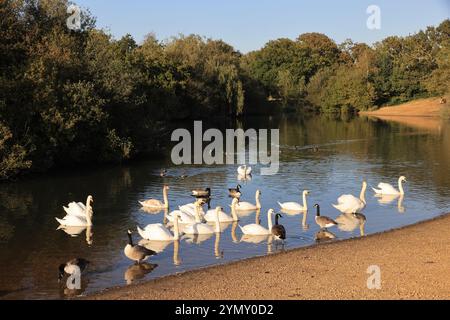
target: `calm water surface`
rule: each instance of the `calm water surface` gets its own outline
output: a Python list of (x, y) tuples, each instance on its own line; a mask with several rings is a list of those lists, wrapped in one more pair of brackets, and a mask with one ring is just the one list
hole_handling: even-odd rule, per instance
[[(211, 166), (172, 166), (168, 160), (137, 162), (127, 166), (53, 173), (23, 181), (0, 185), (0, 299), (23, 298), (37, 299), (66, 298), (81, 294), (87, 294), (109, 287), (142, 281), (204, 266), (221, 263), (283, 250), (282, 246), (266, 238), (242, 239), (242, 234), (234, 224), (223, 225), (224, 231), (218, 236), (191, 238), (185, 236), (177, 243), (159, 244), (160, 253), (149, 260), (149, 264), (137, 267), (123, 255), (123, 249), (127, 242), (126, 229), (163, 221), (165, 213), (151, 214), (141, 210), (138, 200), (154, 197), (162, 199), (162, 184), (170, 184), (169, 199), (172, 211), (178, 206), (192, 201), (190, 189), (210, 186), (213, 194), (212, 206), (221, 205), (228, 211), (230, 202), (226, 190), (237, 184), (236, 166), (229, 165)], [(445, 122), (437, 129), (417, 128), (398, 123), (360, 118), (343, 120), (322, 117), (308, 118), (285, 117), (278, 119), (254, 119), (227, 125), (245, 128), (280, 128), (280, 169), (278, 174), (273, 176), (254, 175), (251, 181), (241, 182), (244, 200), (253, 202), (256, 189), (262, 190), (262, 211), (258, 218), (255, 212), (241, 217), (240, 225), (252, 223), (260, 217), (262, 225), (267, 226), (267, 209), (272, 208), (278, 209), (277, 201), (301, 201), (301, 191), (308, 188), (311, 192), (308, 202), (311, 209), (307, 214), (291, 215), (285, 214), (281, 222), (287, 229), (287, 239), (284, 250), (314, 244), (318, 227), (314, 222), (313, 203), (320, 203), (323, 214), (336, 219), (340, 213), (330, 205), (343, 193), (359, 194), (363, 178), (373, 186), (382, 181), (396, 185), (399, 174), (408, 178), (405, 198), (376, 198), (369, 189), (366, 195), (368, 204), (364, 211), (367, 218), (364, 233), (368, 234), (406, 225), (450, 211), (450, 124)], [(62, 206), (71, 201), (84, 201), (89, 193), (94, 196), (94, 225), (91, 230), (57, 230), (58, 225), (54, 217), (64, 217)], [(81, 292), (70, 292), (57, 282), (57, 267), (61, 263), (78, 256), (92, 261), (87, 273), (83, 275)], [(337, 228), (329, 229), (340, 239), (360, 236), (361, 228), (349, 221), (342, 230)], [(168, 168), (168, 176), (162, 179), (158, 173), (161, 167)], [(137, 243), (141, 237), (136, 233), (134, 238)], [(178, 177), (185, 174), (189, 177), (183, 180)], [(254, 172), (259, 172), (258, 166), (254, 166)], [(310, 146), (319, 146), (317, 151)]]

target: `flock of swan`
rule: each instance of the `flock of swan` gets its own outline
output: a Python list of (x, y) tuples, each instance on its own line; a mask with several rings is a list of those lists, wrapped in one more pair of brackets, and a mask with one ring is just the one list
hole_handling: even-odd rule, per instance
[[(283, 243), (286, 238), (286, 228), (278, 222), (282, 215), (271, 208), (267, 210), (267, 227), (263, 226), (257, 218), (254, 223), (241, 226), (238, 222), (240, 214), (256, 211), (258, 215), (262, 207), (260, 201), (262, 194), (258, 189), (255, 194), (255, 203), (241, 201), (242, 193), (240, 184), (233, 188), (228, 189), (228, 194), (231, 199), (230, 213), (225, 212), (224, 208), (220, 206), (210, 209), (211, 192), (210, 188), (193, 190), (191, 195), (195, 198), (194, 202), (182, 205), (169, 213), (169, 186), (163, 185), (163, 200), (149, 199), (139, 202), (142, 207), (151, 210), (165, 210), (165, 218), (171, 223), (157, 223), (149, 224), (144, 227), (136, 226), (137, 232), (143, 240), (152, 241), (170, 242), (179, 240), (181, 235), (207, 235), (218, 234), (222, 232), (221, 223), (228, 222), (235, 222), (243, 234), (247, 236), (270, 236)], [(62, 219), (56, 218), (61, 227), (89, 227), (93, 225), (93, 197), (89, 195), (85, 204), (78, 202), (70, 202), (67, 207), (63, 207), (66, 214)], [(367, 203), (365, 197), (367, 182), (363, 181), (359, 197), (349, 194), (341, 195), (333, 206), (343, 214), (352, 216), (363, 226), (367, 218), (360, 212), (365, 208)], [(131, 230), (127, 230), (128, 242), (124, 249), (124, 253), (127, 258), (139, 264), (158, 252), (139, 244), (134, 244)], [(336, 237), (328, 229), (346, 222), (321, 215), (319, 204), (315, 204), (315, 223), (321, 228), (316, 235), (316, 239), (331, 239)], [(307, 212), (308, 208), (307, 197), (311, 192), (305, 189), (302, 194), (302, 203), (292, 202), (278, 202), (281, 213), (298, 213)], [(387, 183), (379, 183), (377, 188), (372, 188), (376, 195), (381, 196), (390, 195), (395, 196), (404, 195), (403, 183), (407, 180), (402, 175), (398, 180), (398, 189)], [(73, 265), (79, 262), (85, 270), (86, 260), (78, 257), (60, 266), (60, 277), (64, 272), (69, 274)], [(237, 170), (239, 175), (251, 175), (251, 167), (241, 166)], [(208, 204), (208, 209), (204, 209), (204, 204)]]

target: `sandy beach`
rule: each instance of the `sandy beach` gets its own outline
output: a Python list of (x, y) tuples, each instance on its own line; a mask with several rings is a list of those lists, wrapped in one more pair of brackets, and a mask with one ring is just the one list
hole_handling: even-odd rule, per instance
[[(316, 245), (246, 260), (165, 277), (141, 284), (109, 289), (85, 298), (90, 299), (281, 299), (450, 299), (450, 236), (450, 213), (437, 218), (399, 229), (363, 237)], [(367, 280), (370, 275), (366, 271), (370, 265), (379, 265), (381, 272), (381, 289), (367, 289)]]

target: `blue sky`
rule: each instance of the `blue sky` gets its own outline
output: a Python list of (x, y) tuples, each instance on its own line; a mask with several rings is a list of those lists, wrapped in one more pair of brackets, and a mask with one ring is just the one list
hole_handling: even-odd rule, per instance
[[(161, 40), (169, 38), (180, 33), (187, 34), (193, 33), (216, 39), (222, 39), (244, 53), (261, 48), (267, 41), (283, 37), (294, 39), (301, 33), (310, 32), (322, 32), (339, 43), (348, 38), (358, 42), (372, 43), (391, 35), (409, 35), (429, 25), (436, 25), (450, 16), (450, 0), (348, 0), (336, 1), (314, 0), (310, 1), (298, 0), (180, 0), (137, 0), (121, 1), (99, 0), (72, 0), (83, 8), (89, 8), (93, 15), (97, 17), (97, 26), (106, 29), (117, 38), (129, 33), (140, 43), (147, 33), (153, 32)], [(381, 30), (369, 30), (366, 26), (366, 21), (369, 16), (366, 12), (367, 6), (374, 4), (381, 8)]]

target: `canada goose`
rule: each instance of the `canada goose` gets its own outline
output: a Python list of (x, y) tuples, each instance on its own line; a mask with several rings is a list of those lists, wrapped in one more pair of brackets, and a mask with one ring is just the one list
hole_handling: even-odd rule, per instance
[(64, 264), (59, 265), (59, 272), (58, 281), (61, 281), (65, 274), (67, 274), (71, 275), (77, 272), (80, 274), (85, 270), (90, 262), (87, 260), (83, 258), (75, 258), (70, 260)]
[[(239, 200), (235, 198), (233, 198), (231, 206), (231, 216), (227, 214), (222, 210), (219, 213), (219, 222), (227, 222), (238, 221), (239, 219), (236, 213), (236, 205), (238, 204)], [(212, 210), (208, 210), (206, 214), (204, 215), (204, 219), (208, 222), (215, 222), (216, 216), (216, 210), (214, 209), (210, 209)]]
[(391, 184), (382, 182), (378, 184), (378, 189), (372, 187), (372, 188), (376, 194), (383, 195), (404, 195), (404, 191), (402, 183), (407, 181), (405, 176), (400, 176), (398, 180), (398, 189), (400, 190), (395, 189)]
[(169, 186), (165, 185), (163, 187), (163, 201), (165, 202), (161, 202), (160, 200), (155, 199), (151, 199), (143, 201), (139, 201), (139, 202), (143, 207), (156, 208), (169, 208), (168, 194)]
[(172, 235), (170, 231), (161, 223), (151, 224), (147, 225), (143, 230), (137, 225), (137, 229), (140, 235), (143, 239), (157, 241), (171, 241), (179, 239), (179, 227), (178, 223), (179, 217), (178, 211), (175, 215), (173, 222), (174, 224), (174, 234)]
[(167, 170), (163, 168), (163, 169), (160, 170), (160, 177), (165, 177), (167, 173)]
[(274, 212), (274, 210), (273, 209), (269, 209), (267, 215), (268, 223), (268, 227), (267, 229), (258, 224), (250, 224), (243, 226), (239, 226), (242, 232), (246, 235), (271, 235), (272, 233), (272, 222), (271, 217)]
[(227, 189), (229, 190), (229, 197), (236, 198), (240, 198), (241, 195), (240, 188), (242, 188), (241, 185), (238, 184), (236, 187), (237, 188), (231, 188)]
[(211, 190), (208, 186), (208, 188), (202, 189), (196, 189), (192, 190), (192, 196), (196, 197), (207, 198), (211, 196)]
[(343, 213), (353, 213), (359, 211), (360, 211), (365, 208), (366, 204), (365, 196), (365, 192), (367, 187), (367, 185), (366, 181), (363, 181), (362, 186), (361, 192), (360, 193), (360, 197), (358, 198), (352, 195), (348, 194), (340, 196), (337, 200), (339, 204), (333, 204), (334, 207)]
[(251, 167), (247, 167), (246, 165), (242, 165), (237, 168), (237, 170), (238, 174), (242, 176), (246, 176), (251, 175), (252, 169)]
[[(183, 232), (186, 234), (194, 235), (199, 234), (205, 234), (220, 233), (221, 231), (219, 219), (219, 212), (224, 210), (219, 206), (215, 208), (216, 214), (215, 227), (213, 227), (205, 223), (198, 222), (189, 225), (184, 228)], [(198, 211), (198, 206), (197, 209)]]
[(278, 202), (278, 203), (281, 208), (281, 209), (293, 211), (299, 211), (299, 212), (303, 211), (307, 211), (308, 209), (307, 205), (306, 196), (309, 195), (309, 191), (308, 190), (304, 190), (302, 194), (303, 200), (303, 205), (298, 204), (300, 203), (292, 202), (288, 202), (282, 203)]
[(261, 208), (260, 198), (261, 194), (262, 194), (260, 190), (257, 190), (255, 196), (255, 200), (256, 204), (253, 204), (249, 202), (239, 201), (236, 206), (236, 210), (241, 211), (253, 210), (257, 210)]
[(150, 250), (140, 245), (133, 245), (132, 236), (132, 232), (133, 231), (129, 230), (127, 231), (128, 239), (129, 243), (125, 246), (124, 251), (126, 257), (133, 261), (134, 261), (138, 264), (139, 264), (147, 259), (151, 256), (156, 254), (157, 253), (152, 250)]
[(276, 239), (285, 240), (286, 238), (286, 231), (283, 225), (280, 225), (278, 222), (278, 218), (281, 217), (282, 219), (282, 215), (280, 213), (276, 213), (275, 218), (275, 224), (271, 229), (272, 233)]
[(315, 204), (314, 207), (316, 207), (316, 214), (315, 221), (322, 229), (338, 225), (338, 223), (332, 219), (328, 217), (320, 215), (320, 208), (319, 204)]
[(55, 217), (56, 220), (63, 226), (71, 226), (75, 227), (88, 226), (93, 226), (92, 222), (93, 212), (91, 204), (93, 203), (93, 197), (89, 195), (86, 201), (86, 206), (81, 203), (77, 203), (73, 202), (68, 205), (68, 207), (63, 207), (67, 214), (64, 218), (60, 219)]

